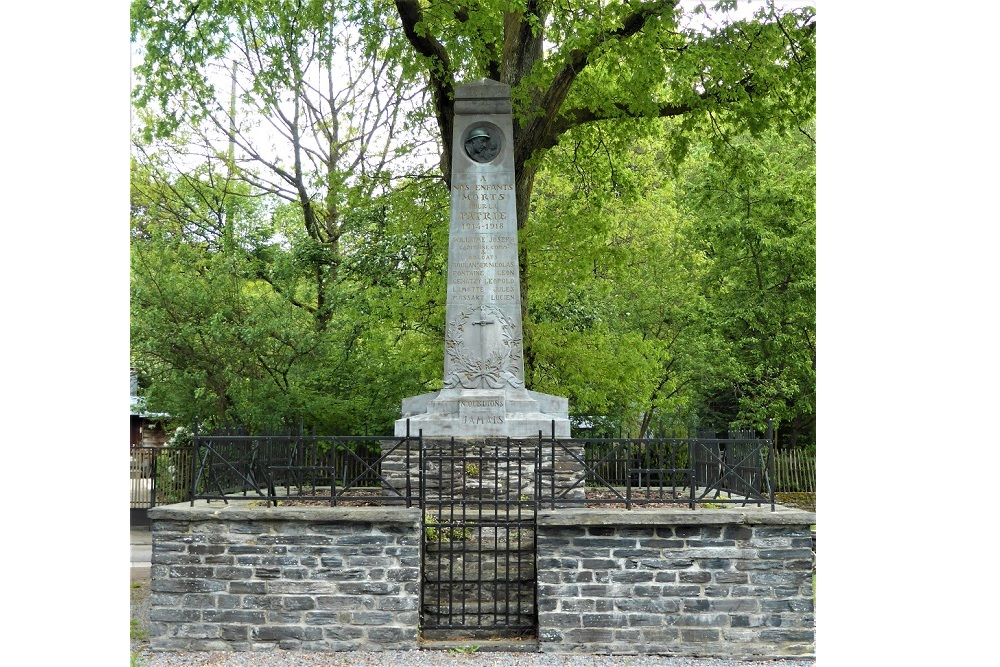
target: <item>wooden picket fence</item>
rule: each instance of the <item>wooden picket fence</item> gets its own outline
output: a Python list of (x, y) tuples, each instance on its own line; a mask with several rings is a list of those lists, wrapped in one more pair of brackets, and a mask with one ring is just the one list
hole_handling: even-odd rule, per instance
[(810, 454), (803, 450), (793, 450), (775, 451), (775, 470), (774, 491), (779, 492), (816, 492), (816, 461), (815, 454)]

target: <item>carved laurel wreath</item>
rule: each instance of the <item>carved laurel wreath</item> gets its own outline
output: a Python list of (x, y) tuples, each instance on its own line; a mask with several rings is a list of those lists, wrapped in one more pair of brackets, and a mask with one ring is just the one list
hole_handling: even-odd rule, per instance
[[(446, 353), (457, 368), (445, 378), (444, 387), (449, 388), (460, 386), (465, 389), (502, 388), (505, 383), (515, 387), (523, 387), (523, 381), (518, 379), (522, 353), (522, 339), (518, 336), (514, 325), (498, 307), (489, 305), (482, 305), (470, 310), (462, 309), (456, 317), (447, 324), (445, 337)], [(484, 359), (477, 351), (470, 350), (466, 344), (466, 326), (501, 326), (501, 349), (490, 350)], [(472, 315), (480, 312), (480, 320), (472, 322)]]

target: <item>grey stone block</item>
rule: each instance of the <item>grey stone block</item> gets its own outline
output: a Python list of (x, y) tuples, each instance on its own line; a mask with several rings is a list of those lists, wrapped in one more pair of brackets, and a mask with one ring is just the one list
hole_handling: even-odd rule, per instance
[(549, 627), (545, 628), (540, 628), (538, 634), (539, 642), (543, 644), (548, 643), (563, 642), (563, 634), (557, 629)]
[[(233, 609), (240, 608), (242, 604), (243, 596), (230, 594), (223, 594), (213, 594), (214, 599), (214, 607), (221, 609)], [(205, 605), (206, 608), (210, 608), (212, 605)]]
[(582, 537), (572, 540), (575, 546), (587, 548), (629, 549), (635, 548), (637, 544), (637, 540), (633, 538), (596, 538)]
[(613, 641), (613, 630), (604, 628), (577, 628), (564, 631), (565, 642), (572, 644), (605, 644)]
[(228, 555), (205, 555), (202, 559), (206, 565), (227, 565), (232, 566), (235, 562), (235, 557)]
[(192, 544), (187, 547), (187, 553), (203, 555), (215, 555), (224, 554), (227, 548), (223, 545), (197, 544)]
[(705, 612), (709, 611), (710, 604), (710, 600), (702, 598), (686, 598), (681, 601), (682, 610), (687, 613), (698, 612)]
[(581, 619), (583, 627), (591, 628), (594, 627), (620, 627), (626, 625), (626, 616), (621, 614), (609, 613), (586, 613), (581, 615)]
[(225, 590), (226, 586), (226, 582), (204, 579), (159, 579), (151, 581), (151, 592), (178, 593), (216, 592)]
[(281, 578), (281, 568), (277, 567), (254, 567), (254, 577), (258, 579), (271, 580)]
[(279, 641), (289, 639), (304, 640), (315, 640), (322, 639), (323, 633), (321, 628), (297, 626), (298, 625), (268, 625), (253, 628), (250, 633), (251, 639), (255, 641)]
[(813, 556), (812, 550), (808, 548), (771, 548), (767, 549), (760, 549), (758, 552), (758, 558), (769, 560), (772, 559), (781, 559), (785, 560), (796, 559), (804, 559), (811, 560)]
[(156, 565), (170, 565), (183, 564), (196, 565), (201, 563), (201, 557), (197, 555), (184, 554), (178, 553), (159, 553), (154, 551), (151, 555), (151, 564)]
[(582, 626), (581, 614), (577, 613), (539, 612), (539, 627), (568, 628), (578, 628)]
[(771, 613), (790, 612), (801, 613), (814, 611), (814, 604), (811, 598), (792, 599), (778, 600), (761, 600), (760, 605), (762, 611)]
[(364, 636), (364, 630), (359, 627), (342, 626), (344, 627), (330, 627), (322, 628), (323, 633), (325, 638), (333, 641), (346, 642), (359, 639)]
[(267, 583), (263, 581), (230, 581), (228, 588), (230, 594), (264, 594), (267, 590)]
[(149, 611), (149, 620), (176, 623), (184, 623), (197, 622), (201, 621), (201, 609), (176, 609), (154, 608)]
[(264, 611), (238, 610), (203, 610), (203, 620), (207, 623), (243, 623), (261, 625), (266, 622), (266, 617)]
[(227, 642), (240, 642), (247, 641), (249, 636), (249, 626), (237, 625), (229, 626), (225, 625), (220, 627), (220, 633), (219, 638)]
[[(349, 612), (345, 611), (309, 611), (304, 614), (304, 623), (308, 625), (333, 626), (345, 625), (349, 620)], [(357, 636), (361, 635), (360, 629)]]
[[(563, 598), (559, 600), (559, 611), (564, 612), (591, 612), (595, 610), (595, 600), (591, 599), (575, 598)], [(552, 598), (544, 598), (548, 600)]]
[(316, 600), (310, 596), (286, 596), (281, 599), (283, 608), (287, 610), (299, 610), (297, 611), (311, 610), (316, 608)]
[(287, 625), (298, 625), (302, 623), (303, 617), (302, 612), (294, 611), (268, 610), (266, 614), (268, 624)]
[(386, 612), (353, 611), (349, 613), (350, 623), (356, 625), (386, 625), (393, 621), (393, 614)]
[(387, 582), (344, 582), (338, 584), (338, 589), (340, 593), (350, 595), (362, 595), (366, 594), (383, 595), (396, 595), (400, 593), (400, 586), (396, 584)]
[(626, 571), (615, 571), (610, 573), (610, 578), (613, 583), (648, 583), (654, 580), (655, 572), (648, 570), (628, 570)]
[(183, 601), (187, 595), (179, 593), (152, 593), (150, 596), (150, 603), (152, 607), (180, 607)]
[(797, 571), (792, 572), (750, 572), (749, 577), (751, 583), (761, 585), (770, 585), (774, 586), (781, 585), (800, 585), (808, 573)]
[(725, 599), (714, 599), (709, 601), (709, 610), (718, 612), (737, 613), (755, 613), (761, 610), (760, 601), (756, 599), (746, 598), (727, 598)]
[(666, 619), (662, 615), (656, 614), (645, 614), (639, 613), (637, 614), (629, 614), (627, 618), (628, 624), (631, 627), (657, 627), (663, 625)]
[(227, 547), (227, 553), (234, 555), (261, 555), (269, 553), (269, 548), (265, 546), (239, 544)]
[(741, 541), (746, 540), (750, 540), (753, 536), (753, 530), (750, 526), (737, 525), (733, 526), (726, 526), (723, 530), (723, 538), (731, 540), (737, 540)]
[(367, 570), (359, 568), (350, 569), (332, 568), (324, 568), (316, 569), (312, 574), (315, 578), (333, 581), (361, 581), (367, 578)]
[(419, 581), (419, 570), (415, 568), (404, 568), (402, 569), (388, 569), (385, 573), (385, 578), (389, 581), (403, 582), (404, 581)]
[(380, 610), (389, 611), (412, 611), (417, 609), (418, 605), (418, 600), (414, 597), (389, 597), (379, 596), (376, 600), (376, 608)]
[[(340, 596), (322, 595), (316, 597), (317, 608), (327, 610), (342, 610), (358, 608), (361, 604), (361, 600), (357, 597), (344, 595)], [(397, 598), (382, 598), (385, 599), (399, 599)]]
[(793, 642), (814, 642), (815, 634), (814, 630), (808, 629), (770, 629), (761, 631), (760, 636), (761, 641), (766, 642), (780, 643)]
[(248, 579), (253, 576), (253, 569), (249, 567), (215, 566), (214, 571), (213, 578), (225, 580)]
[(413, 643), (417, 642), (417, 631), (416, 627), (410, 628), (383, 627), (368, 629), (367, 638), (370, 642), (381, 644), (390, 644)]

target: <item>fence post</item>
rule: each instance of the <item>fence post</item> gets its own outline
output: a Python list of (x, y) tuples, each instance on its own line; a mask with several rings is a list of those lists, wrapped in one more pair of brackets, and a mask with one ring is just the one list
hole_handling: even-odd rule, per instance
[(771, 506), (771, 512), (775, 511), (775, 499), (774, 486), (771, 481), (774, 476), (774, 441), (773, 418), (768, 418), (767, 423), (768, 459), (768, 484), (769, 498)]
[(691, 510), (695, 510), (695, 500), (696, 492), (695, 487), (697, 483), (697, 465), (695, 457), (696, 446), (695, 439), (690, 437), (690, 431), (689, 434), (688, 442), (689, 450), (689, 470), (688, 474), (689, 488), (689, 506)]
[(194, 418), (192, 426), (192, 435), (191, 452), (192, 460), (191, 465), (190, 488), (190, 507), (194, 505), (196, 487), (198, 470), (199, 465), (198, 461), (199, 439), (199, 426), (198, 419)]
[(405, 486), (407, 499), (406, 504), (408, 508), (412, 506), (411, 467), (410, 451), (411, 447), (410, 432), (410, 420), (407, 418), (406, 425), (406, 434), (405, 438), (406, 454), (405, 458), (406, 478)]

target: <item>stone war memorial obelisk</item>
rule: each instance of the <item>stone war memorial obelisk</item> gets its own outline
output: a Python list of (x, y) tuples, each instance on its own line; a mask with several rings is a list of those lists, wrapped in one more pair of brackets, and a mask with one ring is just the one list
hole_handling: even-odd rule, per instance
[(407, 435), (407, 421), (412, 435), (422, 431), (423, 437), (533, 437), (553, 435), (569, 438), (568, 399), (526, 390), (524, 379), (522, 325), (518, 263), (516, 206), (510, 92), (508, 85), (485, 78), (456, 88), (451, 177), (451, 194), (443, 390), (407, 398), (402, 401), (402, 418), (395, 422), (395, 436)]

